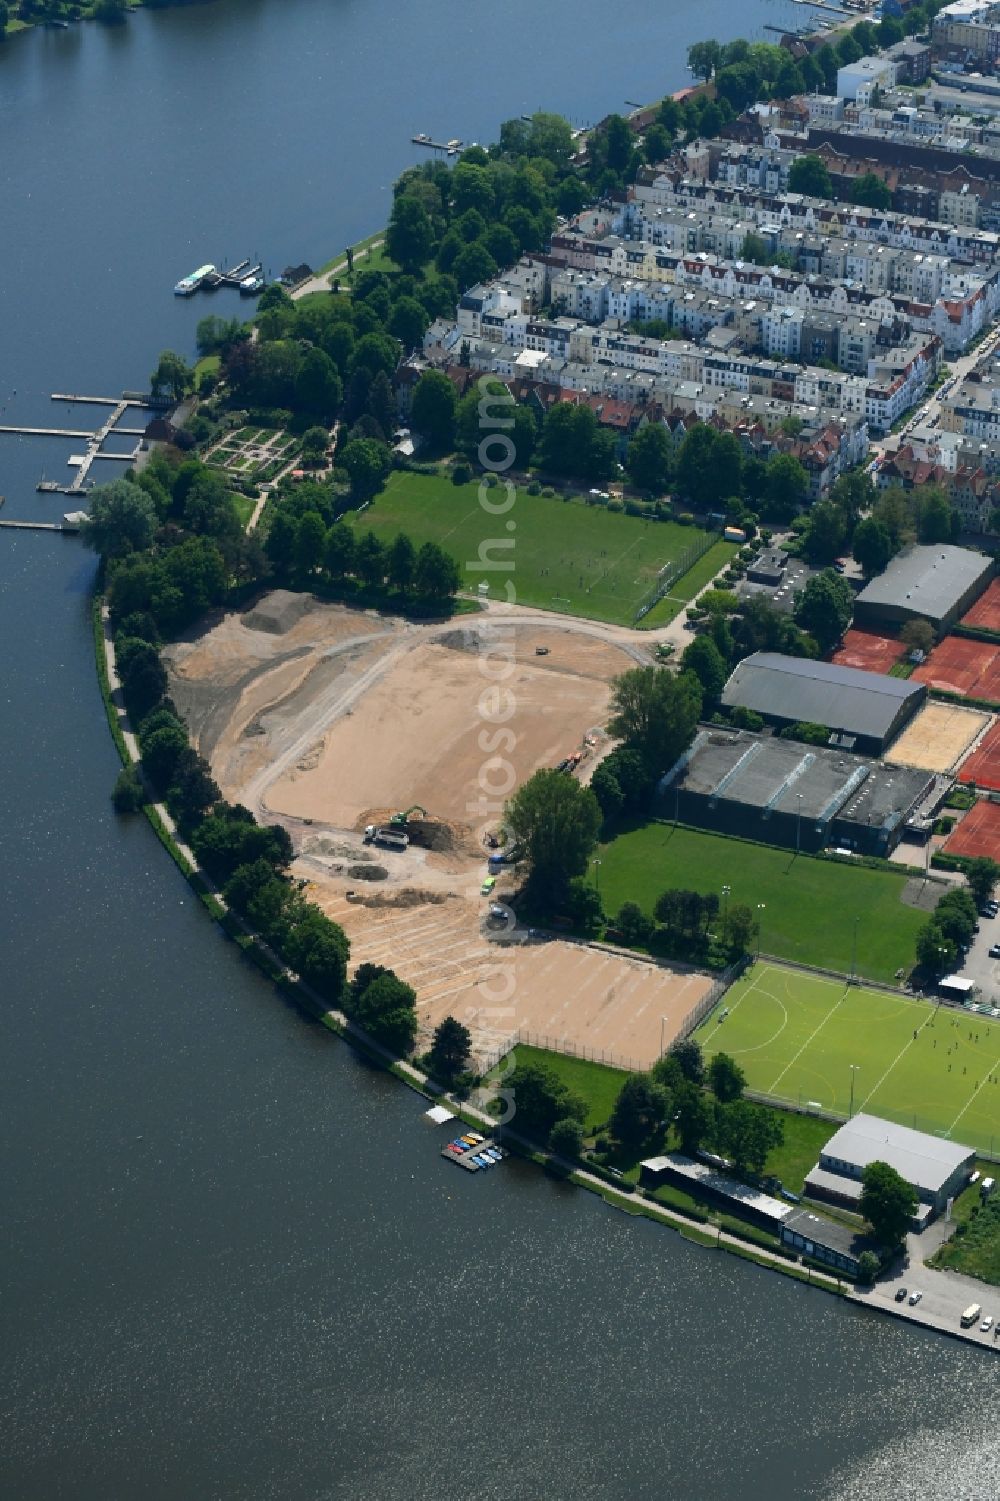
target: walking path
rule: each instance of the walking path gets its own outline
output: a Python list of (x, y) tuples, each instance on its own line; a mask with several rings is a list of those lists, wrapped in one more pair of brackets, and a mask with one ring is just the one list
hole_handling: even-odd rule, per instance
[[(330, 292), (332, 280), (347, 269), (348, 261), (346, 257), (330, 268), (308, 279), (293, 290), (290, 295), (294, 301), (314, 292)], [(361, 248), (361, 254), (379, 249), (384, 243), (384, 237), (380, 237)], [(357, 252), (355, 252), (355, 264), (357, 264)]]

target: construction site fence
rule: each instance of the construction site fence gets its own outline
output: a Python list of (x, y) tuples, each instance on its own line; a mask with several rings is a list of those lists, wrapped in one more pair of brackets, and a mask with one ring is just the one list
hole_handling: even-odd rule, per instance
[(655, 583), (639, 603), (633, 618), (633, 625), (638, 624), (671, 589), (675, 583), (696, 564), (719, 539), (719, 533), (708, 533), (685, 549), (679, 556), (664, 566)]

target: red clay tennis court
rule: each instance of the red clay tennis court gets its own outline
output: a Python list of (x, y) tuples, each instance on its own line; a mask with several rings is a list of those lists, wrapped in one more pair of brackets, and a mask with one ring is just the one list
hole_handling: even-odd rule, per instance
[(986, 856), (996, 859), (1000, 854), (1000, 805), (981, 800), (975, 804), (961, 820), (955, 831), (945, 843), (943, 849), (946, 854), (970, 857)]
[(1000, 647), (987, 643), (949, 635), (931, 652), (926, 662), (914, 671), (911, 679), (932, 687), (970, 697), (1000, 702)]
[(962, 624), (1000, 633), (1000, 579), (994, 579), (986, 591), (963, 618)]
[(905, 648), (898, 639), (872, 632), (852, 628), (848, 630), (841, 645), (831, 659), (834, 664), (878, 673), (887, 674), (889, 670), (902, 655)]
[(1000, 724), (995, 724), (983, 738), (979, 745), (963, 763), (959, 775), (960, 783), (973, 784), (993, 790), (1000, 790)]

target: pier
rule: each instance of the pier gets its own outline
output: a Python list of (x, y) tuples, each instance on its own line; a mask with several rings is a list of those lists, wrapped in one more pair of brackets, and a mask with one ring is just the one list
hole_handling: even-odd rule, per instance
[(436, 141), (423, 132), (411, 137), (412, 143), (431, 149), (440, 151), (450, 155), (457, 154), (464, 144), (460, 139), (454, 138), (446, 142)]
[[(111, 411), (96, 429), (9, 424), (0, 424), (0, 434), (65, 438), (81, 440), (87, 444), (84, 453), (71, 455), (67, 462), (77, 470), (69, 485), (46, 479), (40, 480), (36, 488), (39, 492), (69, 495), (79, 495), (85, 490), (92, 465), (99, 460), (134, 463), (140, 452), (144, 429), (136, 427), (118, 427), (119, 423), (130, 407), (147, 409), (152, 403), (132, 392), (116, 398), (69, 393), (51, 393), (51, 401), (109, 407)], [(105, 452), (104, 444), (110, 438), (118, 435), (139, 440), (128, 453)], [(35, 527), (35, 523), (16, 523), (25, 526)]]
[(58, 523), (54, 523), (18, 520), (1, 520), (0, 528), (50, 531), (71, 535), (77, 529), (68, 527)]

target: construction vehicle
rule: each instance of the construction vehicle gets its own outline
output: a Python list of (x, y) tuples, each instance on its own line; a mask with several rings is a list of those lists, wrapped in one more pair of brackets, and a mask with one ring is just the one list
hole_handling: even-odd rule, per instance
[(405, 811), (393, 814), (389, 821), (392, 827), (405, 827), (411, 815), (418, 812), (422, 817), (427, 818), (427, 813), (425, 809), (419, 805), (413, 805)]
[(374, 844), (387, 848), (402, 851), (408, 849), (409, 837), (405, 832), (398, 829), (369, 825), (365, 827), (364, 840), (366, 844)]

